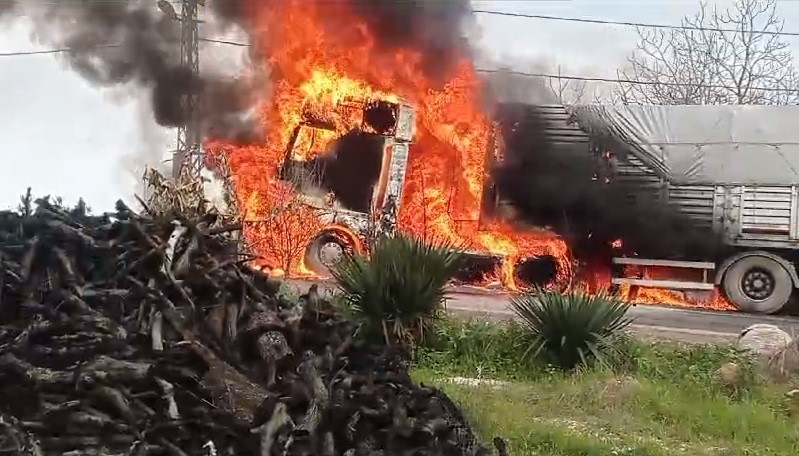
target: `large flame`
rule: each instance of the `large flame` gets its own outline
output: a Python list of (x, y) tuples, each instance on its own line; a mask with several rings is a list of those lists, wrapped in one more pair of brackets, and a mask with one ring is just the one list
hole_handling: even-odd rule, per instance
[[(286, 187), (278, 178), (278, 170), (290, 138), (303, 110), (308, 104), (323, 105), (354, 99), (405, 99), (417, 109), (417, 128), (410, 154), (399, 219), (402, 230), (459, 244), (474, 250), (501, 255), (507, 258), (497, 276), (507, 288), (516, 288), (513, 266), (520, 258), (551, 255), (559, 266), (554, 285), (570, 283), (573, 269), (568, 247), (563, 239), (547, 231), (521, 231), (498, 219), (481, 220), (481, 207), (486, 175), (486, 156), (492, 128), (491, 115), (481, 99), (482, 85), (469, 56), (463, 55), (444, 84), (428, 79), (421, 65), (422, 57), (415, 49), (395, 49), (389, 52), (377, 46), (368, 26), (349, 10), (345, 2), (286, 0), (264, 4), (252, 0), (251, 5), (251, 33), (255, 56), (261, 58), (270, 70), (269, 88), (261, 95), (260, 114), (265, 140), (262, 144), (224, 145), (235, 184), (239, 206), (245, 219), (262, 222), (246, 225), (245, 235), (250, 244), (265, 261), (300, 274), (304, 271), (301, 252), (289, 260), (278, 258), (264, 238), (274, 231), (266, 223), (274, 217), (276, 207), (285, 211)], [(314, 139), (299, 137), (300, 151), (311, 150), (307, 143), (312, 140), (317, 151), (353, 125), (346, 119), (339, 119), (335, 132)], [(290, 234), (305, 243), (320, 227), (310, 222), (306, 224), (282, 224), (296, 232)], [(312, 217), (297, 206), (294, 221)]]

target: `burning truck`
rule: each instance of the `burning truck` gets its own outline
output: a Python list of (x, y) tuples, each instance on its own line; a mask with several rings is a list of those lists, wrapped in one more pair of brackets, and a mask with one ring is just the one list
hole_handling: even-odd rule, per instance
[[(628, 207), (644, 205), (662, 207), (661, 212), (670, 211), (669, 220), (681, 222), (684, 230), (676, 234), (699, 240), (686, 248), (670, 248), (671, 252), (641, 251), (657, 243), (657, 228), (648, 233), (649, 238), (612, 259), (614, 270), (612, 283), (619, 286), (663, 289), (708, 296), (717, 286), (734, 309), (755, 313), (775, 313), (785, 309), (799, 284), (796, 268), (799, 232), (799, 141), (794, 123), (799, 112), (795, 106), (581, 106), (569, 108), (571, 127), (562, 123), (554, 129), (572, 129), (571, 143), (581, 145), (599, 159), (601, 173), (627, 197)], [(664, 234), (672, 228), (663, 225), (659, 230)]]
[[(683, 295), (680, 299), (708, 302), (719, 287), (723, 295), (714, 297), (726, 307), (754, 313), (774, 313), (784, 309), (799, 282), (794, 264), (799, 233), (799, 173), (799, 152), (784, 121), (790, 118), (781, 107), (613, 106), (529, 106), (525, 108), (539, 123), (525, 126), (516, 115), (506, 116), (513, 106), (500, 106), (485, 152), (486, 173), (504, 159), (504, 140), (516, 128), (537, 129), (539, 144), (530, 154), (576, 152), (595, 159), (594, 178), (623, 193), (631, 213), (639, 213), (633, 207), (647, 204), (669, 223), (682, 222), (682, 237), (699, 239), (703, 244), (652, 252), (659, 257), (642, 257), (638, 249), (658, 243), (650, 239), (630, 251), (622, 237), (611, 244), (610, 284), (632, 301), (643, 300), (654, 291), (656, 300), (663, 300), (663, 291)], [(331, 107), (305, 106), (288, 142), (281, 167), (280, 178), (291, 182), (322, 221), (320, 231), (310, 238), (302, 261), (314, 274), (323, 276), (344, 252), (361, 251), (364, 238), (396, 230), (416, 117), (412, 104), (397, 100), (345, 101)], [(557, 277), (552, 257), (521, 254), (513, 258), (472, 249), (471, 258), (488, 260), (487, 268), (512, 269), (512, 284), (543, 285)], [(506, 200), (487, 174), (477, 230), (500, 215)], [(572, 242), (567, 229), (558, 229), (559, 233)]]
[[(319, 103), (305, 99), (297, 121), (288, 138), (277, 181), (287, 184), (305, 210), (305, 219), (297, 221), (309, 228), (302, 237), (307, 242), (296, 250), (300, 274), (328, 277), (331, 269), (345, 254), (363, 253), (370, 239), (392, 233), (400, 227), (399, 217), (406, 180), (409, 152), (414, 139), (416, 115), (415, 107), (393, 95), (380, 99), (345, 98), (333, 103)], [(511, 256), (466, 244), (466, 266), (458, 278), (465, 281), (476, 282), (495, 279), (510, 287), (551, 284), (557, 276), (557, 266), (552, 256), (526, 252)], [(476, 223), (476, 232), (491, 236), (489, 217), (497, 217), (499, 201), (489, 179), (485, 179), (482, 203)], [(485, 152), (488, 169), (501, 154), (501, 131), (497, 124)], [(264, 221), (244, 218), (253, 228)], [(273, 268), (281, 261), (273, 261), (266, 266)], [(275, 228), (262, 225), (262, 231)], [(296, 236), (299, 229), (288, 235)], [(507, 277), (502, 277), (503, 271), (507, 271)]]
[[(371, 232), (397, 230), (465, 246), (478, 257), (492, 260), (489, 276), (511, 289), (540, 282), (554, 288), (581, 287), (592, 292), (615, 284), (630, 301), (773, 312), (783, 307), (798, 282), (791, 253), (796, 237), (796, 200), (789, 146), (788, 127), (764, 139), (753, 125), (772, 130), (785, 122), (776, 114), (757, 121), (746, 108), (734, 114), (707, 107), (677, 111), (655, 108), (569, 108), (577, 123), (569, 127), (564, 107), (538, 109), (538, 115), (551, 110), (557, 125), (531, 128), (499, 114), (486, 100), (486, 81), (478, 73), (460, 26), (470, 14), (467, 2), (386, 2), (370, 3), (285, 0), (280, 2), (241, 2), (246, 7), (226, 12), (250, 34), (253, 70), (268, 66), (269, 71), (242, 75), (246, 104), (258, 106), (253, 133), (259, 140), (224, 137), (207, 142), (208, 150), (224, 150), (244, 227), (243, 237), (260, 262), (295, 275), (320, 276), (345, 251), (359, 251)], [(549, 263), (535, 279), (519, 280), (526, 263)], [(727, 165), (719, 153), (736, 145)], [(743, 152), (765, 157), (753, 165)], [(779, 143), (784, 146), (751, 146), (750, 142)]]

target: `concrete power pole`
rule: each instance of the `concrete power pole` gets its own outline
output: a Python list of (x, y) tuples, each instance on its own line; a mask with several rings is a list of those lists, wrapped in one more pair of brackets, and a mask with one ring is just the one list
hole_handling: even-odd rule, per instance
[[(172, 176), (177, 181), (184, 173), (197, 180), (203, 163), (202, 148), (202, 142), (198, 111), (200, 102), (198, 93), (191, 92), (182, 98), (181, 107), (187, 120), (185, 124), (178, 128), (177, 149), (173, 157)], [(181, 65), (191, 71), (195, 78), (199, 80), (199, 36), (198, 3), (203, 4), (205, 0), (181, 0), (182, 11), (179, 19), (181, 23)]]

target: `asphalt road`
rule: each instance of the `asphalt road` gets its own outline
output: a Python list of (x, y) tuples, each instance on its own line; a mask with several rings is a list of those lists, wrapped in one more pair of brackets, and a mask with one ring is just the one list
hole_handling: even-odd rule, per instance
[[(637, 305), (629, 310), (629, 316), (633, 318), (632, 332), (643, 337), (701, 343), (734, 342), (741, 330), (753, 324), (760, 323), (774, 324), (792, 335), (799, 335), (799, 318), (792, 317), (751, 315), (740, 313)], [(484, 318), (494, 320), (509, 320), (515, 317), (508, 305), (509, 298), (507, 294), (485, 292), (468, 287), (460, 287), (450, 289), (450, 296), (446, 304), (447, 310), (455, 314)], [(302, 281), (289, 281), (301, 294), (306, 291), (312, 282)], [(333, 284), (319, 283), (322, 289), (333, 289)]]

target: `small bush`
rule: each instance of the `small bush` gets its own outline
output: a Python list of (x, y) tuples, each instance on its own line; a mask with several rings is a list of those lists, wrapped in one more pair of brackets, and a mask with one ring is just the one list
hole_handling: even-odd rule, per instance
[(531, 343), (525, 355), (539, 357), (545, 361), (563, 369), (571, 369), (592, 364), (598, 364), (608, 367), (615, 364), (624, 358), (623, 348), (627, 345), (623, 331), (632, 321), (626, 317), (628, 305), (620, 300), (604, 294), (591, 295), (580, 293), (561, 294), (556, 292), (539, 291), (514, 297), (511, 301), (511, 306), (531, 334)]
[(342, 298), (346, 312), (360, 326), (359, 334), (373, 341), (381, 340), (386, 343), (398, 343), (413, 345), (421, 341), (432, 328), (432, 323), (439, 318), (445, 296), (444, 287), (461, 266), (463, 251), (451, 245), (430, 243), (402, 234), (380, 239), (371, 247), (369, 256), (355, 255), (347, 257), (337, 264), (332, 273), (342, 291)]

